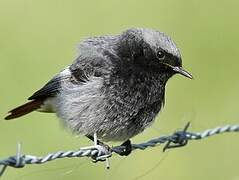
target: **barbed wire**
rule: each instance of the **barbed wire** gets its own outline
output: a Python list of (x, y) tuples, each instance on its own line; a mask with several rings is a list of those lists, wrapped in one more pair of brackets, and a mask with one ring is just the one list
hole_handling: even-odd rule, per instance
[[(43, 157), (39, 157), (31, 155), (21, 155), (21, 145), (22, 144), (18, 143), (16, 155), (8, 157), (8, 158), (0, 160), (0, 168), (2, 165), (2, 169), (0, 169), (0, 178), (8, 167), (19, 168), (24, 168), (26, 164), (43, 164), (57, 159), (64, 158), (71, 158), (88, 157), (92, 158), (93, 162), (104, 161), (108, 162), (106, 164), (107, 168), (109, 168), (109, 162), (108, 158), (112, 156), (112, 153), (121, 154), (126, 150), (127, 146), (120, 146), (112, 147), (109, 151), (109, 149), (103, 146), (94, 144), (94, 146), (84, 148), (74, 151), (61, 151), (49, 154)], [(197, 132), (195, 133), (187, 131), (189, 127), (190, 123), (187, 123), (183, 130), (174, 132), (173, 134), (166, 136), (162, 136), (155, 138), (143, 143), (137, 144), (132, 144), (132, 151), (137, 149), (141, 150), (145, 150), (146, 148), (158, 146), (162, 144), (166, 143), (162, 151), (166, 151), (167, 149), (185, 146), (189, 140), (200, 140), (211, 136), (228, 132), (239, 132), (239, 125), (226, 125), (221, 127), (217, 127), (212, 129), (208, 129), (201, 132)]]

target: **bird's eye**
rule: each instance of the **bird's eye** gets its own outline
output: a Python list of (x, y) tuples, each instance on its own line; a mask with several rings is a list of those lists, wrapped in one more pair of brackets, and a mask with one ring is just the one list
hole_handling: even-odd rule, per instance
[(158, 60), (159, 59), (164, 59), (165, 55), (164, 52), (159, 50), (157, 53)]

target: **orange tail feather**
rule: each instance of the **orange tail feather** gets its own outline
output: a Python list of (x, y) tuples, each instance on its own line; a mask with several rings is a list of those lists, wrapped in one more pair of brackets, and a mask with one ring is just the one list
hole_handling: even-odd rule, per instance
[(5, 116), (5, 120), (9, 120), (17, 118), (27, 114), (33, 111), (38, 109), (43, 104), (43, 100), (36, 99), (36, 100), (31, 101), (16, 108), (10, 111), (9, 110), (9, 114), (6, 118)]

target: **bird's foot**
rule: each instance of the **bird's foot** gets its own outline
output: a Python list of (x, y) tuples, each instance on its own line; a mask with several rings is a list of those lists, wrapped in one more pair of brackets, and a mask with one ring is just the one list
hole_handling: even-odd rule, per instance
[[(91, 146), (80, 148), (82, 150), (90, 150), (92, 151), (91, 155), (91, 159), (92, 158), (94, 163), (98, 162), (99, 161), (106, 161), (106, 166), (108, 170), (110, 166), (109, 163), (109, 157), (111, 157), (112, 153), (112, 151), (110, 147), (97, 139), (97, 136), (95, 132), (94, 137), (90, 137), (86, 136), (89, 138), (94, 141), (94, 145), (92, 146)], [(95, 153), (94, 151), (95, 149)]]
[(130, 140), (125, 141), (123, 144), (120, 145), (124, 147), (124, 150), (123, 148), (122, 152), (117, 153), (122, 156), (129, 156), (127, 155), (131, 154), (132, 150), (132, 145)]

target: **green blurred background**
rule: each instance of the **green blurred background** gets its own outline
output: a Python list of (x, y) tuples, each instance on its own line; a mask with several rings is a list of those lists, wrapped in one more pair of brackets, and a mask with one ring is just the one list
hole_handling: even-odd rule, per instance
[[(150, 0), (146, 1), (138, 0), (104, 0), (100, 1), (66, 0), (0, 0), (0, 112), (1, 116), (0, 127), (0, 158), (15, 154), (17, 141), (23, 142), (23, 152), (27, 154), (42, 155), (60, 150), (76, 149), (91, 144), (86, 138), (73, 136), (62, 127), (56, 117), (51, 114), (33, 113), (16, 121), (7, 122), (2, 119), (8, 110), (24, 102), (26, 98), (43, 85), (55, 74), (67, 65), (71, 63), (76, 56), (76, 46), (81, 39), (91, 36), (109, 34), (116, 34), (130, 27), (145, 27), (157, 29), (167, 33), (174, 39), (181, 50), (184, 66), (194, 75), (195, 80), (191, 81), (179, 76), (172, 78), (167, 85), (166, 106), (152, 127), (147, 129), (144, 133), (133, 138), (133, 142), (141, 142), (160, 135), (170, 133), (184, 126), (187, 121), (192, 121), (191, 131), (198, 131), (220, 125), (239, 123), (238, 101), (239, 97), (239, 82), (238, 78), (239, 54), (238, 44), (239, 40), (239, 1), (235, 0)], [(23, 169), (9, 169), (1, 179), (6, 180), (54, 180), (97, 179), (125, 179), (129, 180), (142, 179), (195, 179), (239, 180), (238, 156), (239, 146), (239, 134), (231, 134), (218, 135), (199, 142), (192, 142), (185, 148), (171, 150), (164, 154), (161, 147), (150, 149), (146, 151), (137, 151), (125, 159), (114, 155), (111, 159), (111, 169), (107, 171), (104, 163), (92, 164), (89, 159), (63, 159), (43, 165), (36, 165), (28, 166)]]

